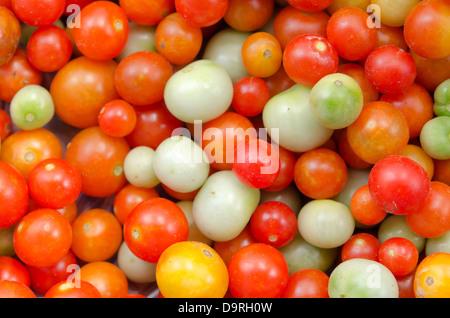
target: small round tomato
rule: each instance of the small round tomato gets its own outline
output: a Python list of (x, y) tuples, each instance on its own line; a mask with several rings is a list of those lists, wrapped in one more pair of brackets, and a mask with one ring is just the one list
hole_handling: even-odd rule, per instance
[(414, 293), (417, 298), (448, 298), (450, 295), (450, 253), (438, 252), (427, 256), (423, 260), (419, 262), (414, 279)]
[(350, 208), (353, 215), (357, 221), (365, 225), (373, 225), (378, 224), (383, 221), (387, 214), (387, 212), (378, 206), (371, 196), (369, 188), (367, 184), (366, 184), (356, 189), (351, 198), (350, 204)]
[(165, 298), (195, 298), (199, 297), (214, 298), (223, 298), (227, 291), (229, 278), (227, 268), (224, 262), (216, 251), (205, 243), (193, 241), (176, 242), (165, 249), (157, 263), (156, 272), (156, 282), (160, 291)]
[(393, 155), (382, 159), (375, 164), (371, 170), (369, 175), (368, 184), (371, 195), (374, 200), (376, 205), (390, 213), (401, 215), (412, 213), (419, 211), (425, 203), (430, 193), (431, 185), (428, 175), (422, 166), (411, 159), (400, 155)]
[(278, 148), (280, 163), (279, 174), (272, 184), (264, 189), (266, 191), (273, 192), (277, 192), (282, 190), (286, 188), (291, 184), (294, 179), (294, 172), (296, 160), (297, 159), (294, 153), (282, 147)]
[(126, 101), (133, 105), (142, 106), (157, 103), (162, 101), (164, 97), (164, 89), (166, 83), (173, 73), (172, 69), (168, 61), (159, 53), (151, 51), (141, 51), (132, 54), (123, 59), (119, 64), (115, 73), (114, 80), (115, 86), (120, 96)]
[(5, 280), (10, 281), (14, 281), (22, 284), (30, 288), (30, 275), (27, 269), (24, 264), (23, 264), (18, 260), (12, 257), (8, 256), (0, 256), (0, 281)]
[(254, 243), (258, 243), (257, 239), (254, 236), (251, 230), (250, 225), (247, 225), (236, 237), (230, 240), (224, 241), (214, 241), (213, 246), (214, 250), (219, 254), (227, 266), (232, 257), (236, 252), (236, 251), (245, 246)]
[(6, 7), (0, 6), (0, 32), (2, 35), (2, 40), (0, 46), (0, 67), (8, 62), (9, 62), (14, 55), (18, 47), (21, 34), (21, 29), (20, 22), (12, 11)]
[(171, 63), (178, 65), (184, 65), (193, 61), (196, 57), (201, 49), (203, 38), (203, 34), (201, 28), (190, 25), (184, 20), (180, 16), (176, 11), (163, 19), (156, 28), (155, 33), (155, 42), (157, 51)]
[(366, 162), (374, 164), (381, 159), (390, 155), (398, 155), (409, 142), (409, 129), (408, 124), (402, 112), (393, 105), (389, 103), (381, 101), (376, 101), (365, 105), (362, 110), (360, 116), (350, 125), (346, 128), (347, 137), (349, 144), (357, 156)]
[(288, 43), (283, 53), (283, 66), (288, 76), (296, 83), (307, 86), (314, 86), (322, 77), (336, 72), (338, 67), (339, 59), (338, 53), (334, 47), (326, 37), (312, 34), (305, 34), (296, 37)]
[(39, 70), (45, 72), (53, 72), (62, 68), (71, 58), (73, 50), (71, 41), (67, 32), (59, 27), (54, 25), (41, 27), (34, 31), (27, 43), (27, 55), (31, 64)]
[(235, 151), (234, 160), (231, 166), (232, 170), (241, 182), (250, 187), (260, 189), (265, 188), (271, 185), (279, 175), (280, 165), (279, 153), (276, 145), (257, 138), (242, 142), (238, 144)]
[(73, 271), (78, 269), (78, 262), (76, 257), (70, 249), (63, 258), (55, 264), (51, 266), (45, 267), (37, 267), (26, 265), (30, 278), (30, 282), (32, 289), (41, 294), (45, 294), (51, 287), (61, 281), (66, 280), (73, 274)]
[(61, 209), (74, 203), (77, 199), (81, 191), (82, 181), (80, 174), (72, 164), (62, 159), (53, 159), (49, 158), (39, 162), (31, 171), (28, 177), (28, 184), (30, 195), (39, 206), (46, 208), (57, 209)]
[(281, 296), (281, 298), (329, 298), (328, 291), (328, 285), (329, 279), (328, 275), (318, 269), (310, 268), (302, 269), (296, 271), (292, 274), (289, 277), (286, 287)]
[(3, 191), (0, 192), (0, 202), (1, 206), (0, 211), (0, 229), (7, 228), (14, 225), (27, 213), (29, 200), (29, 192), (27, 183), (24, 177), (15, 167), (8, 163), (0, 161), (0, 184)]
[(327, 25), (327, 38), (335, 48), (340, 57), (349, 61), (357, 61), (363, 59), (368, 56), (371, 51), (376, 47), (377, 41), (377, 33), (376, 28), (371, 28), (367, 22), (369, 18), (369, 14), (357, 7), (348, 6), (350, 7), (343, 7), (332, 14)]
[(120, 6), (125, 12), (129, 19), (133, 22), (139, 25), (148, 26), (152, 26), (156, 25), (162, 21), (165, 17), (173, 12), (175, 8), (174, 0), (160, 0), (156, 1), (136, 0), (120, 0), (119, 2)]
[(261, 243), (254, 243), (243, 247), (235, 253), (228, 264), (229, 282), (229, 288), (231, 295), (235, 298), (279, 298), (286, 288), (289, 277), (289, 272), (287, 263), (282, 253), (277, 249), (269, 245)]
[(368, 55), (364, 65), (366, 77), (381, 94), (397, 94), (405, 91), (412, 86), (416, 77), (416, 69), (414, 59), (410, 54), (394, 45), (386, 45), (375, 49)]
[(34, 298), (38, 297), (36, 295), (30, 288), (23, 284), (13, 281), (4, 280), (0, 280), (0, 298)]
[(261, 114), (263, 110), (265, 105), (271, 96), (269, 87), (265, 80), (257, 77), (251, 76), (248, 76), (241, 78), (234, 83), (233, 95), (233, 99), (231, 104), (234, 110), (240, 114), (247, 117), (253, 117)]
[(64, 280), (54, 284), (44, 295), (44, 298), (97, 298), (102, 298), (100, 291), (92, 284), (88, 282), (83, 280), (79, 280), (75, 282), (69, 282)]
[(14, 246), (17, 256), (27, 265), (40, 267), (53, 265), (60, 261), (69, 250), (72, 242), (72, 229), (71, 225), (65, 217), (56, 210), (43, 208), (31, 212), (25, 215), (17, 225), (14, 234)]
[(112, 257), (118, 250), (122, 241), (122, 227), (120, 223), (113, 213), (102, 209), (95, 208), (84, 212), (77, 216), (72, 225), (73, 238), (72, 240), (71, 249), (78, 258), (84, 261), (88, 262), (105, 261)]
[(401, 237), (392, 237), (382, 243), (379, 249), (378, 254), (378, 261), (382, 264), (386, 266), (395, 276), (401, 276), (409, 274), (415, 269), (418, 263), (419, 257), (419, 253), (416, 247), (413, 242), (408, 239)]
[(351, 236), (349, 240), (342, 246), (341, 253), (341, 261), (346, 261), (350, 259), (357, 258), (361, 258), (376, 261), (378, 260), (378, 253), (381, 243), (374, 235), (368, 233), (362, 232), (361, 233), (357, 233)]
[[(403, 28), (399, 27), (389, 26), (382, 23), (377, 29), (377, 43), (376, 47), (380, 47), (386, 45), (394, 45), (406, 51), (410, 50), (409, 49), (404, 38), (403, 33)], [(416, 1), (418, 0), (413, 0)]]
[(350, 168), (359, 169), (363, 169), (368, 168), (372, 166), (372, 164), (367, 162), (363, 160), (357, 155), (349, 144), (347, 136), (346, 129), (343, 129), (341, 134), (338, 140), (338, 152), (346, 163)]
[(331, 150), (324, 148), (317, 148), (303, 153), (297, 160), (294, 169), (294, 181), (298, 189), (305, 195), (314, 199), (323, 199), (333, 197), (340, 193), (346, 184), (348, 171), (345, 162), (339, 154)]
[(450, 56), (440, 59), (430, 59), (424, 58), (418, 55), (411, 50), (410, 53), (414, 59), (416, 66), (416, 82), (420, 84), (426, 88), (430, 91), (434, 91), (438, 86), (441, 83), (450, 77)]
[(450, 230), (450, 207), (448, 203), (450, 198), (450, 186), (438, 181), (431, 181), (431, 187), (429, 196), (419, 211), (409, 214), (406, 217), (407, 224), (415, 233), (425, 238), (434, 238), (442, 236)]
[(400, 154), (401, 155), (409, 158), (415, 161), (423, 167), (427, 173), (431, 181), (432, 178), (433, 180), (434, 175), (435, 165), (433, 160), (420, 146), (413, 144), (408, 144), (403, 150)]
[(228, 25), (235, 30), (250, 32), (255, 31), (263, 27), (271, 18), (275, 7), (275, 2), (272, 0), (229, 0), (227, 10), (223, 18)]
[(181, 208), (173, 202), (164, 198), (152, 198), (144, 201), (135, 207), (128, 216), (124, 223), (123, 234), (126, 243), (130, 250), (139, 258), (149, 262), (156, 263), (163, 252), (167, 247), (177, 242), (186, 241), (188, 236), (189, 226), (187, 218)]
[(137, 119), (136, 112), (133, 106), (123, 100), (114, 100), (105, 104), (100, 111), (98, 119), (99, 127), (107, 134), (114, 137), (124, 137), (130, 134), (135, 128)]
[(292, 6), (299, 10), (301, 10), (307, 12), (316, 12), (321, 11), (325, 9), (330, 6), (333, 1), (334, 0), (287, 0), (288, 3)]
[(114, 198), (113, 207), (114, 214), (122, 225), (124, 224), (127, 217), (136, 206), (140, 203), (148, 199), (152, 198), (159, 197), (158, 192), (153, 188), (143, 188), (135, 186), (131, 184), (127, 184), (122, 188), (118, 191)]
[(229, 0), (175, 0), (175, 9), (185, 21), (192, 25), (199, 27), (206, 27), (211, 26), (215, 24), (221, 20), (225, 15), (227, 11), (229, 3)]
[(83, 8), (79, 14), (80, 27), (74, 27), (73, 34), (75, 45), (82, 54), (94, 60), (101, 60), (103, 61), (111, 59), (119, 55), (126, 45), (128, 39), (129, 29), (129, 21), (123, 9), (118, 5), (109, 1), (94, 1)]
[(428, 155), (434, 159), (441, 160), (445, 160), (450, 159), (450, 148), (449, 144), (450, 124), (450, 116), (439, 116), (431, 119), (423, 125), (422, 129), (419, 136), (420, 143), (422, 148)]
[(118, 266), (112, 263), (100, 261), (101, 262), (93, 262), (85, 264), (79, 269), (81, 281), (86, 281), (96, 287), (100, 293), (102, 298), (120, 298), (128, 294), (129, 288), (129, 284), (125, 275)]
[(125, 158), (129, 151), (130, 147), (124, 138), (110, 136), (104, 133), (97, 125), (93, 127), (84, 129), (77, 133), (72, 139), (66, 150), (65, 159), (74, 166), (80, 173), (82, 177), (82, 187), (81, 192), (87, 195), (98, 197), (106, 197), (114, 194), (122, 187), (126, 184), (126, 178), (124, 174), (123, 167)]
[(261, 243), (267, 244), (278, 248), (284, 246), (293, 240), (294, 237), (297, 232), (297, 220), (296, 215), (290, 207), (284, 203), (275, 201), (268, 201), (259, 205), (252, 214), (250, 221), (250, 225), (253, 236)]
[(29, 25), (37, 27), (51, 25), (61, 17), (64, 11), (65, 7), (65, 0), (12, 0), (11, 2), (14, 12), (21, 21)]

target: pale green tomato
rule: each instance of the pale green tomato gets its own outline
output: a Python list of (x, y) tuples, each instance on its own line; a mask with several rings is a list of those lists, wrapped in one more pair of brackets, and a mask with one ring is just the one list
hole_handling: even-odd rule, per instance
[(210, 169), (209, 160), (206, 154), (201, 147), (188, 137), (184, 136), (173, 136), (166, 139), (157, 147), (153, 160), (153, 169), (158, 179), (165, 185), (176, 192), (185, 193), (191, 192), (200, 188), (206, 180), (209, 174)]
[(258, 205), (260, 198), (260, 190), (255, 188), (251, 188), (243, 184), (235, 175), (231, 170), (224, 170), (213, 173), (208, 178), (195, 197), (193, 203), (193, 212), (194, 220), (199, 230), (206, 236), (214, 241), (227, 241), (232, 239), (239, 235), (248, 223), (252, 214)]
[(405, 215), (390, 215), (382, 221), (379, 226), (377, 236), (379, 241), (382, 243), (388, 239), (394, 237), (402, 237), (412, 241), (420, 253), (425, 247), (426, 239), (414, 233), (407, 223)]
[(388, 268), (381, 263), (367, 259), (353, 258), (341, 263), (332, 270), (329, 280), (328, 289), (330, 298), (399, 298), (399, 289), (396, 278)]
[(147, 26), (139, 25), (135, 23), (131, 22), (129, 29), (129, 34), (126, 46), (123, 50), (115, 59), (119, 62), (128, 56), (134, 53), (141, 51), (152, 51), (157, 52), (155, 41), (155, 34), (156, 26)]
[(426, 240), (425, 251), (425, 255), (427, 256), (432, 254), (435, 253), (441, 252), (450, 253), (450, 231), (445, 234), (439, 237), (435, 238), (429, 238)]
[(125, 242), (123, 241), (118, 251), (117, 256), (117, 265), (129, 280), (136, 283), (152, 283), (156, 281), (156, 263), (147, 262), (139, 258), (131, 252)]
[(230, 28), (227, 28), (216, 33), (208, 40), (202, 58), (214, 61), (223, 67), (229, 74), (234, 84), (241, 77), (250, 76), (244, 66), (241, 53), (243, 44), (250, 34), (252, 33), (235, 30)]
[(319, 80), (313, 87), (311, 91), (311, 97), (310, 102), (315, 116), (321, 124), (331, 129), (341, 129), (345, 128), (354, 122), (358, 117), (362, 110), (364, 102), (362, 89), (356, 80), (346, 74), (338, 73), (334, 73), (326, 76)]
[(193, 213), (193, 201), (187, 200), (182, 200), (184, 201), (180, 201), (176, 202), (176, 203), (181, 209), (185, 215), (188, 221), (189, 227), (188, 241), (194, 241), (201, 242), (210, 246), (212, 246), (213, 242), (210, 238), (206, 237), (198, 228), (194, 220)]
[(261, 191), (261, 195), (260, 204), (269, 201), (275, 201), (284, 203), (290, 207), (297, 216), (302, 205), (302, 199), (301, 194), (298, 189), (293, 183), (285, 188), (279, 191), (267, 191), (263, 189)]
[(53, 119), (55, 111), (52, 97), (47, 89), (39, 85), (27, 85), (20, 89), (14, 96), (10, 105), (10, 114), (12, 122), (21, 129), (26, 130), (31, 130), (41, 128), (47, 124)]
[(302, 207), (298, 215), (298, 227), (300, 235), (308, 242), (313, 245), (322, 248), (335, 248), (344, 244), (353, 234), (355, 227), (355, 222), (352, 214), (349, 208), (345, 205), (339, 202), (329, 199), (320, 199), (310, 201)]
[(313, 113), (312, 108), (309, 102), (311, 93), (311, 88), (296, 84), (290, 88), (272, 97), (265, 106), (262, 114), (263, 124), (271, 138), (282, 147), (295, 152), (305, 152), (311, 150), (320, 146), (330, 139), (334, 131), (320, 124)]
[(137, 187), (148, 188), (152, 188), (159, 184), (160, 182), (155, 173), (153, 167), (155, 152), (152, 148), (145, 146), (139, 146), (130, 150), (126, 156), (124, 162), (124, 173), (126, 178), (129, 183)]
[(320, 270), (324, 272), (331, 268), (338, 256), (338, 248), (322, 248), (312, 245), (302, 238), (298, 232), (291, 242), (278, 249), (283, 255), (288, 265), (290, 275), (297, 271), (303, 269), (312, 268)]
[(448, 79), (438, 85), (434, 92), (434, 113), (438, 116), (450, 116), (450, 79)]
[(166, 84), (164, 92), (164, 100), (169, 111), (177, 118), (187, 123), (193, 123), (197, 120), (204, 123), (220, 116), (230, 107), (233, 96), (233, 85), (230, 76), (224, 68), (215, 62), (210, 60), (203, 59), (191, 63), (175, 73), (170, 77)]
[(446, 116), (440, 116), (432, 119), (427, 122), (423, 127), (420, 134), (420, 142), (423, 149), (428, 155), (434, 159), (441, 160), (445, 160), (450, 159), (450, 117)]

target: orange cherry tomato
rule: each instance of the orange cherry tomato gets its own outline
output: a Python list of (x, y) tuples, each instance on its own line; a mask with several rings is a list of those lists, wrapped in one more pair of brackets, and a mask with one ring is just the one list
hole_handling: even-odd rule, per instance
[(267, 32), (257, 32), (250, 35), (244, 42), (242, 46), (242, 58), (245, 68), (252, 76), (264, 78), (274, 75), (280, 67), (282, 62), (282, 52), (281, 47), (277, 39), (271, 34)]
[(103, 298), (121, 298), (128, 294), (129, 286), (128, 281), (124, 273), (120, 269), (120, 268), (112, 263), (104, 261), (97, 262), (91, 262), (84, 265), (79, 269), (80, 273), (80, 280), (88, 282), (97, 288)]
[(417, 267), (414, 279), (414, 293), (417, 298), (446, 298), (450, 297), (450, 253), (438, 252), (429, 255), (422, 260)]

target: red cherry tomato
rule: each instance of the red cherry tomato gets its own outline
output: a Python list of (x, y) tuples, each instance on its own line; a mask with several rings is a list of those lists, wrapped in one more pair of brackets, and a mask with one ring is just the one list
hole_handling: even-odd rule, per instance
[(98, 120), (99, 122), (99, 127), (107, 134), (114, 137), (124, 137), (130, 134), (135, 128), (137, 119), (136, 112), (133, 106), (123, 100), (114, 100), (104, 105), (100, 111)]
[(50, 25), (57, 21), (62, 15), (64, 11), (65, 7), (65, 0), (13, 0), (11, 1), (14, 12), (21, 21), (29, 25), (37, 27), (43, 26)]
[(240, 114), (247, 117), (252, 117), (261, 114), (263, 110), (265, 105), (270, 98), (270, 90), (268, 85), (263, 79), (256, 77), (251, 76), (247, 76), (237, 80), (234, 84), (234, 92), (232, 102), (232, 107)]
[(55, 284), (45, 293), (44, 298), (102, 298), (100, 291), (92, 284), (88, 282), (83, 280), (79, 280), (76, 282), (68, 282), (64, 280)]
[(133, 22), (140, 25), (149, 26), (157, 25), (160, 22), (168, 15), (172, 13), (175, 9), (174, 0), (155, 0), (151, 1), (141, 0), (120, 0), (119, 2), (120, 6), (125, 12), (129, 19)]
[(307, 12), (316, 12), (321, 11), (325, 9), (330, 6), (333, 1), (334, 0), (287, 0), (288, 3), (292, 6), (299, 10), (301, 10)]
[(14, 281), (20, 283), (29, 287), (30, 285), (30, 275), (27, 269), (24, 264), (23, 264), (18, 260), (12, 257), (6, 256), (0, 256), (0, 280)]
[(185, 21), (194, 26), (201, 27), (206, 27), (211, 26), (217, 23), (224, 17), (226, 13), (228, 8), (229, 2), (228, 0), (175, 0), (175, 6), (176, 10)]
[(282, 294), (280, 298), (329, 298), (328, 289), (328, 285), (329, 279), (328, 275), (321, 271), (317, 269), (311, 268), (304, 269), (298, 270), (289, 276), (286, 288)]
[(264, 189), (266, 191), (275, 192), (280, 191), (284, 189), (290, 185), (294, 179), (294, 174), (296, 159), (294, 153), (282, 147), (279, 147), (280, 167), (278, 176), (272, 184)]
[(0, 298), (36, 298), (36, 295), (30, 288), (23, 284), (14, 281), (10, 281), (4, 280), (0, 282)]
[(355, 219), (359, 222), (365, 225), (373, 225), (378, 224), (386, 217), (387, 213), (386, 211), (378, 206), (372, 197), (370, 193), (369, 186), (366, 184), (357, 189), (353, 194), (350, 201), (350, 209)]
[(341, 252), (341, 261), (343, 262), (350, 259), (357, 258), (361, 258), (376, 261), (378, 260), (378, 252), (381, 245), (380, 241), (374, 235), (364, 232), (354, 234), (342, 247)]
[(380, 247), (378, 253), (378, 261), (382, 264), (386, 266), (395, 276), (403, 276), (411, 273), (416, 267), (418, 263), (419, 258), (419, 254), (417, 249), (413, 242), (408, 239), (401, 237), (392, 237), (383, 242)]

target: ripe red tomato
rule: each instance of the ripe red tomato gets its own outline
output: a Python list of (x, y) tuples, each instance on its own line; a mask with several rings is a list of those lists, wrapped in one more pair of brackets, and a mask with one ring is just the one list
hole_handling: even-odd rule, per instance
[(123, 9), (118, 5), (109, 1), (94, 1), (83, 8), (79, 15), (80, 26), (74, 28), (73, 33), (75, 45), (82, 54), (94, 60), (100, 60), (105, 61), (113, 58), (120, 54), (126, 45), (128, 40), (129, 28), (129, 21)]
[(376, 205), (390, 213), (399, 215), (403, 215), (419, 211), (425, 203), (429, 195), (431, 187), (430, 180), (427, 173), (423, 167), (411, 159), (400, 155), (393, 155), (382, 159), (375, 164), (371, 170), (369, 176), (368, 185), (370, 193), (376, 204)]
[(28, 186), (30, 195), (38, 205), (45, 208), (60, 209), (75, 203), (81, 191), (82, 183), (81, 175), (72, 164), (62, 159), (54, 159), (50, 158), (39, 162), (31, 171), (28, 177)]
[(270, 90), (268, 84), (262, 79), (257, 77), (251, 76), (247, 76), (242, 78), (241, 78), (234, 83), (233, 97), (232, 102), (232, 107), (240, 114), (247, 117), (252, 117), (261, 114), (265, 105), (270, 98)]
[(419, 253), (416, 247), (413, 242), (406, 238), (400, 237), (392, 237), (383, 242), (380, 247), (378, 253), (378, 261), (382, 264), (386, 266), (395, 276), (402, 276), (410, 274), (414, 270), (418, 264), (419, 257)]
[(316, 12), (324, 10), (332, 4), (333, 0), (287, 0), (288, 3), (292, 6), (299, 10), (301, 10), (307, 12)]
[(125, 221), (123, 228), (123, 235), (126, 243), (130, 250), (138, 257), (148, 262), (156, 263), (164, 250), (173, 243), (187, 240), (189, 229), (188, 221), (184, 213), (178, 205), (168, 199), (162, 198), (152, 198), (144, 201), (134, 208)]
[(385, 210), (379, 207), (371, 196), (368, 184), (364, 184), (364, 185), (358, 188), (353, 194), (350, 201), (350, 209), (355, 219), (359, 222), (365, 225), (373, 225), (378, 224), (386, 217), (387, 213)]
[(269, 20), (272, 16), (275, 6), (275, 2), (272, 0), (229, 0), (228, 7), (223, 19), (230, 27), (236, 30), (250, 32), (262, 28)]
[(364, 232), (353, 234), (349, 239), (342, 247), (341, 252), (341, 261), (343, 262), (355, 258), (361, 258), (376, 261), (378, 260), (378, 253), (381, 243), (374, 235)]
[(62, 214), (55, 210), (43, 208), (31, 212), (24, 216), (15, 228), (14, 237), (14, 247), (17, 255), (25, 264), (38, 267), (51, 266), (60, 261), (69, 250), (72, 242), (72, 228), (70, 223)]
[(92, 284), (86, 281), (82, 280), (75, 282), (68, 282), (64, 280), (54, 284), (44, 295), (44, 298), (102, 298), (100, 291)]
[(99, 127), (107, 134), (114, 137), (124, 137), (130, 134), (135, 128), (137, 119), (136, 112), (133, 106), (123, 100), (114, 100), (105, 104), (100, 111), (98, 119)]
[(228, 263), (229, 281), (229, 291), (234, 298), (279, 298), (286, 288), (289, 277), (289, 272), (287, 263), (282, 253), (277, 249), (269, 245), (261, 243), (253, 243), (241, 248), (236, 252)]
[(14, 12), (19, 19), (26, 24), (38, 27), (52, 24), (58, 20), (62, 15), (64, 11), (65, 7), (65, 0), (12, 0), (11, 2)]
[(317, 269), (311, 268), (307, 268), (298, 270), (290, 275), (285, 289), (280, 298), (329, 298), (328, 289), (328, 285), (329, 279), (328, 275), (321, 271)]
[(310, 34), (305, 34), (296, 37), (287, 44), (283, 54), (283, 66), (288, 76), (296, 83), (307, 86), (312, 86), (318, 82), (322, 77), (336, 72), (338, 67), (339, 59), (338, 53), (334, 47), (327, 38), (318, 35)]
[(14, 281), (0, 280), (0, 298), (34, 298), (38, 297), (36, 295), (30, 288), (23, 284)]
[(280, 166), (279, 173), (277, 177), (272, 184), (264, 189), (266, 191), (273, 192), (277, 192), (282, 190), (288, 187), (294, 180), (294, 174), (296, 159), (297, 159), (294, 153), (280, 146), (278, 149), (280, 160)]
[(225, 15), (227, 11), (229, 4), (229, 0), (175, 0), (175, 9), (185, 21), (194, 26), (201, 27), (206, 27), (211, 26), (219, 22)]
[(120, 6), (125, 12), (129, 19), (133, 22), (139, 25), (150, 26), (156, 25), (162, 21), (165, 17), (173, 12), (175, 8), (174, 0), (155, 0), (151, 1), (141, 0), (120, 0), (119, 2)]
[(3, 191), (0, 191), (0, 229), (9, 227), (17, 223), (27, 212), (29, 200), (29, 192), (27, 183), (24, 177), (15, 167), (8, 163), (0, 161), (0, 185)]
[(30, 285), (30, 275), (27, 269), (24, 264), (23, 264), (18, 260), (12, 257), (8, 256), (0, 256), (0, 281), (5, 280), (10, 281), (14, 281), (20, 283), (29, 287)]
[(0, 67), (10, 61), (18, 47), (21, 34), (21, 27), (19, 21), (11, 10), (5, 7), (0, 6), (0, 32), (2, 35), (2, 40), (0, 43)]

